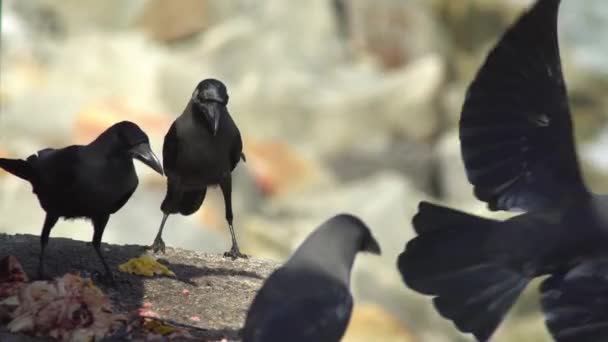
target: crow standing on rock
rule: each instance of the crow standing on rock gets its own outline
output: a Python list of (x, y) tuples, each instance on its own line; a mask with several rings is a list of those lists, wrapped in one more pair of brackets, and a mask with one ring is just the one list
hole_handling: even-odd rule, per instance
[(124, 206), (138, 186), (138, 179), (132, 159), (136, 158), (162, 175), (164, 169), (150, 147), (148, 137), (135, 123), (124, 121), (113, 125), (88, 145), (73, 145), (60, 149), (47, 148), (40, 151), (24, 160), (0, 158), (0, 167), (14, 175), (30, 182), (46, 215), (41, 235), (41, 248), (38, 272), (40, 277), (44, 277), (44, 256), (50, 232), (61, 216), (66, 219), (83, 218), (89, 219), (93, 222), (94, 232), (92, 244), (104, 267), (107, 276), (113, 283), (113, 276), (101, 252), (100, 247), (103, 233), (110, 216)]
[[(480, 341), (488, 341), (531, 279), (550, 274), (541, 287), (543, 305), (549, 330), (557, 341), (598, 342), (608, 340), (607, 330), (596, 324), (605, 318), (606, 309), (593, 312), (598, 306), (589, 305), (597, 293), (590, 288), (594, 278), (580, 275), (591, 274), (585, 266), (608, 254), (608, 196), (592, 194), (584, 184), (576, 156), (568, 98), (561, 67), (557, 30), (559, 0), (538, 0), (503, 36), (491, 52), (468, 89), (460, 120), (461, 151), (467, 175), (477, 198), (487, 203), (491, 210), (516, 210), (524, 213), (504, 221), (482, 218), (441, 206), (422, 202), (412, 222), (418, 236), (411, 240), (398, 260), (398, 266), (406, 285), (420, 293), (433, 296), (435, 307), (443, 317), (453, 321), (460, 331), (471, 333)], [(596, 283), (599, 288), (605, 285), (605, 281)]]
[(231, 117), (226, 107), (229, 99), (225, 85), (220, 81), (213, 79), (205, 79), (198, 84), (182, 114), (174, 121), (165, 137), (163, 148), (163, 164), (167, 180), (167, 191), (161, 206), (163, 217), (159, 230), (152, 246), (154, 252), (165, 251), (165, 244), (161, 236), (167, 219), (170, 214), (192, 215), (202, 206), (208, 186), (219, 185), (223, 194), (225, 206), (225, 212), (232, 240), (232, 249), (224, 254), (234, 259), (246, 257), (239, 249), (233, 226), (233, 218), (231, 194), (232, 190), (231, 173), (241, 159), (245, 160), (240, 132)]
[(360, 252), (367, 252), (380, 255), (380, 246), (367, 227), (359, 218), (346, 214), (331, 217), (312, 233), (298, 248), (286, 263), (269, 276), (251, 304), (242, 333), (243, 342), (280, 342), (285, 341), (298, 342), (313, 341), (338, 342), (344, 334), (351, 316), (353, 301), (350, 291), (350, 276), (355, 257)]

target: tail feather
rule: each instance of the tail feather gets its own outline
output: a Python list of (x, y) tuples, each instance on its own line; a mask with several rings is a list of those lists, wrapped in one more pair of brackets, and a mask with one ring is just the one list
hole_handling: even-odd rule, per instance
[(12, 159), (0, 158), (0, 167), (6, 171), (22, 179), (29, 181), (33, 180), (33, 172), (28, 162), (24, 160), (20, 159)]
[(445, 207), (438, 206), (427, 202), (421, 202), (419, 205), (419, 209), (418, 214), (414, 216), (413, 221), (414, 228), (417, 234), (421, 234), (452, 227), (459, 226), (458, 230), (465, 229), (468, 227), (476, 227), (482, 222), (489, 224), (500, 222), (500, 221), (478, 217), (460, 211)]
[[(517, 274), (498, 269), (488, 269), (486, 274), (495, 281), (489, 285), (469, 284), (469, 290), (459, 293), (449, 293), (434, 298), (435, 307), (444, 318), (453, 320), (459, 330), (473, 333), (478, 340), (485, 341), (489, 339), (502, 321), (504, 317), (526, 286), (530, 280), (521, 277)], [(476, 282), (473, 278), (483, 276), (484, 272), (476, 275), (471, 274), (472, 282)]]
[(183, 194), (180, 200), (180, 210), (179, 208), (181, 214), (187, 216), (192, 214), (196, 212), (201, 206), (205, 198), (206, 190), (200, 191), (192, 191), (183, 193)]
[(206, 187), (199, 190), (193, 190), (183, 191), (169, 178), (167, 185), (166, 195), (161, 204), (161, 212), (168, 214), (174, 214), (179, 213), (183, 215), (191, 215), (199, 209), (205, 199), (206, 193)]
[(567, 272), (553, 275), (545, 280), (541, 286), (542, 297), (541, 302), (546, 319), (546, 325), (556, 342), (598, 342), (605, 341), (608, 335), (608, 259), (587, 260)]
[(398, 268), (406, 285), (418, 292), (435, 297), (433, 301), (437, 310), (443, 317), (453, 321), (460, 331), (471, 333), (480, 341), (487, 341), (497, 328), (510, 308), (530, 281), (523, 273), (485, 251), (483, 245), (499, 229), (503, 228), (500, 221), (482, 218), (428, 203), (422, 202), (419, 207), (419, 211), (413, 220), (414, 228), (419, 235), (408, 243), (405, 250), (398, 258)]

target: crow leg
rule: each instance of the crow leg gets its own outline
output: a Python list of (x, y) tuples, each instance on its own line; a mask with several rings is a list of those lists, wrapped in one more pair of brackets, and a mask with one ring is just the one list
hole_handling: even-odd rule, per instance
[(44, 270), (44, 260), (45, 250), (48, 243), (50, 232), (53, 227), (57, 222), (59, 217), (52, 214), (47, 213), (45, 219), (42, 230), (40, 240), (40, 246), (41, 248), (39, 258), (38, 273), (38, 277), (42, 279), (45, 277)]
[(241, 253), (239, 249), (236, 237), (233, 226), (233, 217), (231, 195), (231, 178), (228, 174), (220, 183), (220, 187), (222, 191), (224, 199), (225, 205), (225, 212), (232, 240), (232, 246), (230, 251), (224, 253), (224, 257), (231, 257), (232, 259), (241, 258), (247, 258), (246, 255)]
[(160, 250), (164, 255), (165, 251), (165, 244), (162, 238), (162, 233), (167, 219), (169, 215), (169, 213), (164, 213), (163, 216), (160, 226), (159, 230), (153, 243), (151, 247), (156, 254)]
[(163, 213), (163, 217), (158, 231), (153, 244), (149, 247), (155, 253), (161, 251), (164, 255), (165, 251), (165, 244), (162, 238), (162, 233), (167, 220), (170, 214), (179, 212), (179, 205), (183, 194), (180, 188), (181, 181), (178, 179), (167, 177), (167, 186), (165, 198), (161, 204), (161, 210)]
[(106, 262), (102, 254), (101, 249), (101, 244), (102, 236), (104, 232), (106, 226), (109, 219), (109, 215), (93, 218), (94, 234), (92, 244), (105, 270), (106, 276), (110, 283), (114, 285), (115, 284), (113, 274)]

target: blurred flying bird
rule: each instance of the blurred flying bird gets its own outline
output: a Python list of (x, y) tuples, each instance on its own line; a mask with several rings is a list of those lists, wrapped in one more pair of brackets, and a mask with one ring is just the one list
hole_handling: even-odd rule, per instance
[(569, 270), (552, 276), (544, 282), (541, 289), (543, 293), (542, 300), (542, 308), (545, 313), (547, 326), (551, 334), (556, 342), (598, 342), (605, 341), (608, 337), (608, 258), (597, 258), (595, 259), (588, 259)]
[(359, 218), (346, 214), (342, 214), (330, 218), (314, 231), (298, 248), (286, 263), (269, 276), (255, 297), (248, 312), (242, 334), (244, 342), (272, 342), (287, 341), (298, 342), (311, 341), (338, 342), (342, 337), (350, 319), (353, 303), (350, 287), (350, 277), (354, 259), (358, 252), (368, 252), (380, 255), (380, 247), (367, 226)]
[[(559, 0), (539, 0), (510, 27), (490, 53), (468, 89), (460, 120), (461, 151), (467, 175), (477, 198), (487, 203), (490, 210), (524, 211), (520, 215), (504, 221), (486, 219), (425, 202), (421, 203), (412, 223), (418, 236), (410, 241), (398, 259), (398, 267), (407, 286), (423, 294), (434, 296), (434, 305), (442, 316), (453, 321), (460, 331), (471, 333), (480, 341), (487, 341), (493, 334), (522, 291), (533, 278), (549, 274), (553, 275), (541, 288), (541, 292), (558, 285), (571, 268), (606, 251), (608, 240), (608, 196), (590, 194), (583, 182), (575, 150), (571, 117), (561, 67), (557, 30)], [(554, 321), (548, 315), (551, 331), (562, 331), (561, 320)]]
[(113, 283), (113, 276), (101, 252), (100, 247), (103, 233), (110, 216), (123, 207), (138, 186), (138, 179), (133, 162), (134, 157), (162, 175), (163, 171), (160, 162), (150, 148), (148, 136), (134, 123), (127, 121), (122, 121), (110, 127), (88, 145), (73, 145), (60, 149), (49, 148), (41, 150), (24, 160), (0, 158), (0, 167), (10, 173), (31, 183), (33, 190), (46, 214), (40, 239), (41, 247), (38, 272), (40, 277), (44, 277), (44, 257), (50, 231), (60, 218), (70, 219), (79, 218), (91, 219), (94, 229), (92, 244), (104, 267), (107, 276)]
[(232, 240), (232, 249), (224, 255), (234, 258), (246, 256), (240, 252), (234, 230), (231, 194), (232, 190), (231, 173), (242, 158), (245, 162), (245, 157), (242, 151), (242, 142), (240, 133), (226, 107), (229, 99), (225, 85), (220, 81), (213, 79), (205, 79), (198, 84), (182, 114), (174, 121), (165, 137), (163, 148), (163, 164), (167, 179), (167, 191), (161, 206), (163, 216), (159, 230), (152, 246), (154, 252), (165, 251), (165, 244), (162, 238), (162, 233), (167, 219), (170, 214), (192, 215), (202, 206), (208, 186), (219, 185), (223, 193), (226, 217)]

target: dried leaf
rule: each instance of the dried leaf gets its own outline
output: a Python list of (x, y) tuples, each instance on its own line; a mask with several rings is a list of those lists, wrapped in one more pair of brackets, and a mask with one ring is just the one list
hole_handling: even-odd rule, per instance
[(137, 318), (132, 320), (127, 329), (130, 333), (130, 338), (136, 340), (142, 339), (148, 341), (166, 341), (167, 339), (170, 341), (177, 338), (193, 338), (187, 328), (171, 321), (162, 319), (154, 312), (154, 316), (147, 316), (151, 312), (141, 308), (139, 310), (133, 313)]
[(16, 295), (21, 287), (30, 280), (16, 257), (10, 255), (0, 260), (0, 299)]
[(171, 277), (177, 276), (168, 268), (164, 265), (161, 264), (149, 255), (143, 255), (138, 258), (133, 258), (126, 262), (118, 266), (120, 272), (135, 274), (144, 276), (149, 277), (156, 275), (163, 275)]
[(83, 341), (95, 339), (100, 339), (114, 331), (125, 320), (124, 316), (112, 313), (109, 300), (105, 294), (89, 280), (72, 274), (68, 274), (52, 281), (37, 281), (26, 285), (19, 291), (18, 300), (19, 305), (13, 314), (14, 319), (6, 326), (12, 332), (27, 332), (35, 335), (51, 337), (65, 341)]
[(28, 278), (17, 258), (14, 256), (10, 255), (0, 260), (0, 283), (9, 282), (13, 282), (17, 281), (22, 282), (28, 282)]
[(161, 322), (157, 320), (150, 319), (146, 319), (143, 325), (145, 329), (152, 333), (160, 335), (165, 336), (169, 335), (177, 331), (177, 327)]

